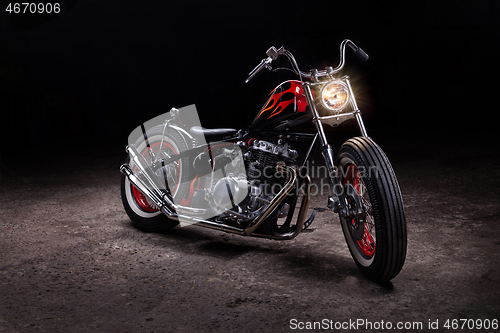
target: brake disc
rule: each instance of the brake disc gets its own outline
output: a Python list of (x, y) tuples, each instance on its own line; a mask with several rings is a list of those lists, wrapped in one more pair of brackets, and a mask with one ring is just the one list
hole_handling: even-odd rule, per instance
[(362, 240), (364, 236), (365, 228), (365, 215), (361, 201), (357, 192), (350, 183), (345, 185), (346, 197), (350, 207), (345, 207), (343, 212), (345, 215), (344, 217), (352, 221), (350, 228), (350, 231), (355, 240)]

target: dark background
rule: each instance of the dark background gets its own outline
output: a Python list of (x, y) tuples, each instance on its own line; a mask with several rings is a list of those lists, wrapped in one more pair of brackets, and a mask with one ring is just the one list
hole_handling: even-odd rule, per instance
[[(265, 101), (268, 93), (282, 80), (295, 77), (291, 74), (264, 73), (248, 84), (243, 83), (248, 73), (264, 56), (269, 45), (284, 46), (293, 53), (303, 70), (337, 65), (339, 56), (338, 46), (345, 37), (351, 39), (371, 56), (364, 65), (349, 53), (344, 73), (351, 76), (369, 133), (385, 133), (404, 146), (403, 137), (413, 136), (428, 144), (430, 138), (468, 138), (480, 141), (484, 135), (495, 138), (497, 109), (493, 103), (497, 94), (500, 18), (500, 1), (416, 1), (404, 4), (385, 1), (319, 1), (253, 2), (243, 3), (232, 1), (95, 1), (61, 0), (62, 13), (58, 15), (5, 14), (6, 1), (2, 1), (0, 51), (0, 137), (2, 162), (19, 157), (46, 156), (48, 152), (61, 156), (73, 154), (75, 150), (95, 150), (103, 152), (123, 152), (129, 132), (141, 123), (170, 109), (196, 103), (204, 127), (246, 128)], [(349, 131), (352, 123), (341, 127)]]
[[(497, 116), (500, 1), (399, 1), (289, 1), (280, 3), (224, 1), (108, 1), (60, 0), (64, 11), (59, 15), (5, 15), (5, 1), (0, 0), (0, 331), (79, 331), (103, 332), (164, 331), (166, 326), (181, 331), (285, 331), (290, 318), (305, 320), (365, 318), (373, 322), (389, 319), (408, 322), (465, 318), (494, 319), (499, 315), (500, 165)], [(262, 59), (269, 45), (284, 46), (294, 53), (303, 71), (338, 64), (338, 46), (344, 38), (350, 38), (370, 55), (370, 60), (362, 65), (349, 53), (345, 73), (350, 75), (368, 132), (387, 153), (397, 175), (405, 203), (408, 231), (408, 254), (402, 273), (388, 287), (368, 283), (349, 257), (337, 218), (327, 213), (317, 215), (313, 231), (285, 244), (228, 235), (199, 228), (177, 228), (166, 234), (144, 234), (133, 229), (120, 201), (119, 165), (124, 161), (128, 134), (139, 124), (171, 109), (195, 103), (205, 127), (246, 127), (264, 103), (268, 94), (279, 82), (294, 75), (265, 72), (248, 84), (243, 83), (249, 71)], [(348, 122), (330, 137), (341, 143), (344, 136), (357, 135), (355, 124)], [(325, 207), (326, 193), (312, 196), (310, 207)], [(317, 174), (313, 184), (323, 184)]]

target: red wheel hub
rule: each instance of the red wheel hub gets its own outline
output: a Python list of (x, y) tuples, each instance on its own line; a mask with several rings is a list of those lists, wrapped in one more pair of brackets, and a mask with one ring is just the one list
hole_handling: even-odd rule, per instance
[(136, 187), (132, 185), (132, 192), (135, 200), (137, 204), (143, 211), (148, 212), (154, 212), (158, 211), (158, 209), (151, 207), (146, 198)]

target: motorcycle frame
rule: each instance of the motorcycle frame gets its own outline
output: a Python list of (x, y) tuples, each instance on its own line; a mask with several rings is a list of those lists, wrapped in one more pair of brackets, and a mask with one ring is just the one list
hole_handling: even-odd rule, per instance
[[(134, 174), (128, 165), (122, 165), (120, 170), (140, 192), (152, 200), (162, 213), (174, 220), (179, 220), (179, 216), (189, 219), (193, 224), (218, 230), (246, 236), (260, 237), (281, 240), (292, 239), (302, 232), (305, 222), (305, 218), (310, 199), (310, 185), (311, 181), (309, 175), (304, 176), (294, 168), (282, 167), (290, 173), (293, 180), (271, 201), (269, 209), (265, 210), (265, 214), (257, 216), (246, 228), (239, 228), (215, 221), (210, 221), (182, 214), (183, 210), (195, 214), (197, 210), (175, 205), (170, 198), (162, 193), (156, 183), (154, 174), (143, 158), (132, 145), (127, 147), (127, 151), (146, 178), (146, 183)], [(303, 90), (312, 114), (312, 120), (317, 130), (317, 134), (303, 133), (292, 133), (288, 131), (282, 131), (272, 132), (272, 134), (283, 134), (314, 138), (304, 159), (303, 166), (311, 156), (311, 152), (316, 143), (319, 135), (321, 145), (321, 149), (333, 187), (333, 193), (328, 200), (328, 208), (345, 216), (354, 216), (358, 213), (350, 208), (336, 169), (333, 149), (329, 144), (323, 125), (335, 126), (349, 119), (356, 118), (362, 136), (368, 137), (348, 76), (344, 76), (340, 79), (345, 83), (349, 90), (351, 111), (328, 116), (321, 116), (318, 111), (312, 91), (313, 85), (323, 85), (329, 81), (319, 81), (319, 78), (326, 76), (330, 81), (334, 79), (333, 75), (343, 69), (345, 57), (345, 49), (348, 44), (356, 51), (357, 47), (349, 40), (344, 40), (340, 45), (341, 54), (340, 65), (334, 69), (329, 67), (323, 71), (313, 70), (309, 73), (301, 72), (292, 54), (288, 51), (281, 48), (273, 56), (263, 60), (250, 74), (247, 82), (263, 68), (270, 68), (269, 65), (278, 55), (283, 54), (289, 58), (295, 71), (301, 78)], [(270, 216), (276, 213), (284, 199), (295, 186), (300, 187), (305, 183), (305, 191), (294, 230), (284, 233), (262, 234), (255, 231)], [(183, 126), (171, 120), (166, 120), (164, 124), (164, 131), (168, 127), (180, 133), (187, 146), (192, 148), (187, 153), (198, 148), (198, 140), (191, 135)], [(250, 133), (243, 135), (239, 131), (238, 136), (223, 141), (237, 142)], [(293, 208), (284, 224), (289, 224), (293, 216)], [(182, 153), (163, 163), (167, 164), (181, 157)], [(312, 81), (302, 81), (303, 77)], [(293, 205), (294, 209), (298, 194)], [(144, 137), (147, 139), (144, 129)]]

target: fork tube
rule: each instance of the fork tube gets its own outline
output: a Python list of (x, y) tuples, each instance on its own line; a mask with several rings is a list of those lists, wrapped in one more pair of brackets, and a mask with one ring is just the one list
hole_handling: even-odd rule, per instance
[(357, 105), (355, 98), (349, 79), (346, 77), (344, 77), (344, 81), (347, 85), (349, 90), (349, 93), (351, 97), (351, 101), (350, 101), (352, 108), (355, 112), (355, 117), (358, 123), (362, 136), (367, 137), (369, 137), (368, 136), (363, 120), (361, 116), (361, 113)]
[(317, 129), (317, 131), (321, 140), (322, 148), (322, 152), (332, 184), (333, 188), (333, 194), (339, 198), (342, 194), (342, 189), (336, 168), (334, 160), (334, 153), (332, 147), (328, 143), (321, 120), (318, 119), (319, 115), (315, 105), (313, 95), (309, 83), (305, 82), (303, 86), (308, 103), (313, 115), (313, 121)]
[(329, 144), (328, 143), (324, 130), (323, 125), (319, 119), (318, 121), (319, 115), (315, 105), (314, 99), (310, 86), (311, 85), (307, 82), (303, 84), (303, 89), (305, 93), (308, 104), (311, 109), (313, 116), (313, 121), (315, 125), (321, 141), (322, 147), (323, 147)]

